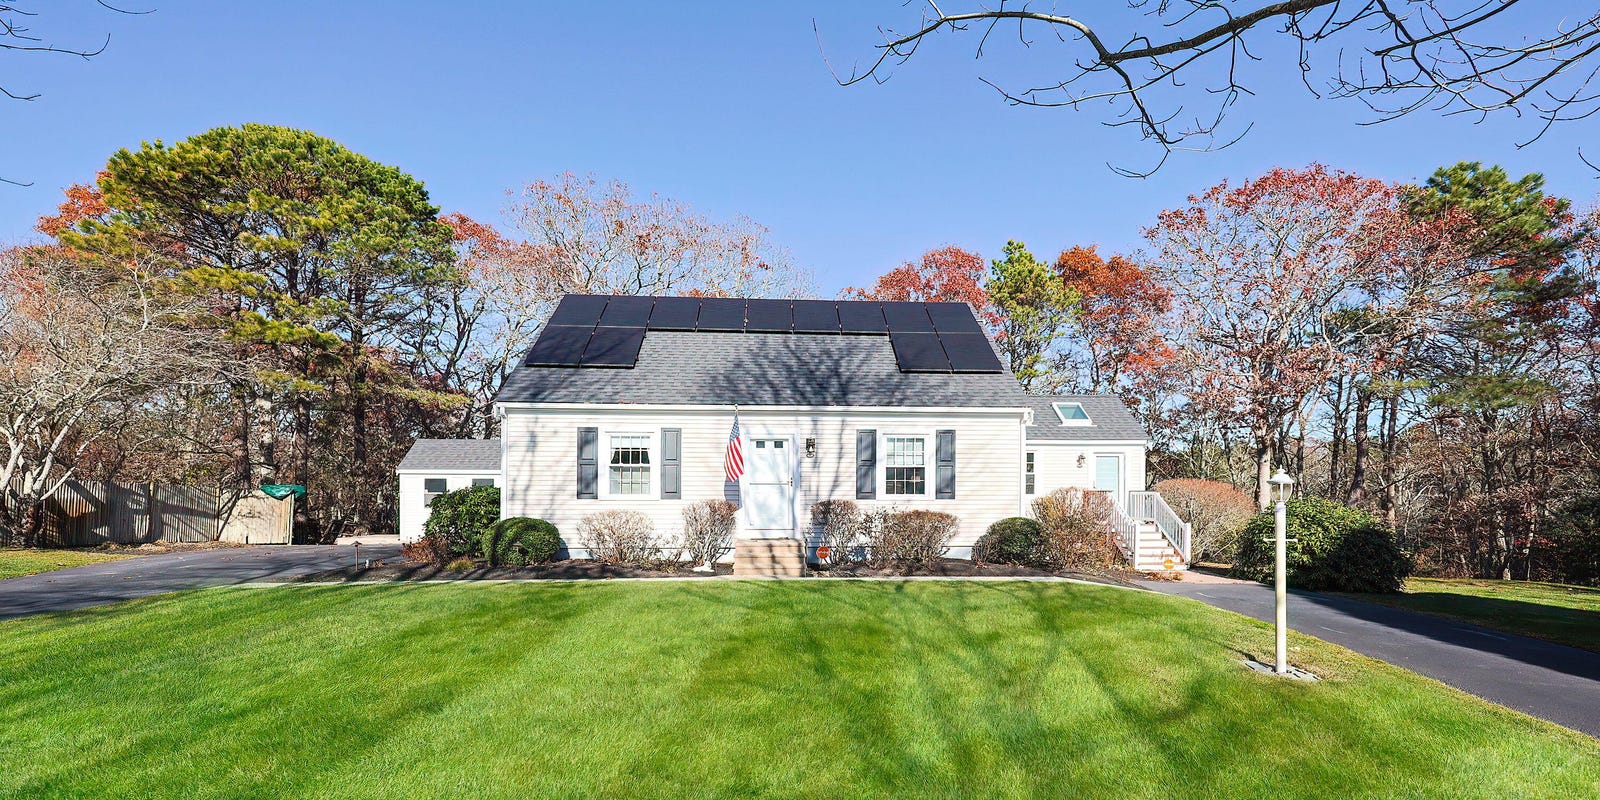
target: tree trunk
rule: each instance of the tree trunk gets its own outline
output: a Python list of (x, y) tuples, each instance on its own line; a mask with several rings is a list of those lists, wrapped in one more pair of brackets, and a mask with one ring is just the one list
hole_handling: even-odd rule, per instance
[(1367, 461), (1369, 456), (1368, 423), (1373, 395), (1369, 388), (1362, 387), (1355, 390), (1356, 401), (1352, 419), (1351, 447), (1352, 445), (1351, 478), (1345, 501), (1346, 505), (1357, 505), (1365, 500), (1366, 496), (1365, 486)]

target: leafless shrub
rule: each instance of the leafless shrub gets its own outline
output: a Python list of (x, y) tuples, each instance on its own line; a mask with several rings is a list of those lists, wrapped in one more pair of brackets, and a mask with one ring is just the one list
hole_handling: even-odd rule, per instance
[(1179, 516), (1191, 525), (1191, 548), (1197, 559), (1230, 562), (1235, 552), (1240, 532), (1257, 510), (1251, 498), (1229, 484), (1219, 481), (1195, 479), (1170, 479), (1158, 483), (1155, 487)]
[(592, 558), (605, 563), (648, 566), (656, 562), (660, 549), (653, 523), (648, 516), (638, 511), (614, 510), (588, 515), (578, 522), (579, 539), (588, 543)]
[(1038, 552), (1033, 560), (1037, 566), (1052, 570), (1108, 569), (1118, 565), (1121, 560), (1111, 538), (1102, 503), (1096, 502), (1097, 495), (1087, 494), (1075, 488), (1057, 490), (1036, 499), (1033, 504), (1034, 516), (1042, 528)]
[(710, 564), (723, 555), (730, 547), (733, 539), (737, 506), (725, 500), (705, 500), (688, 505), (683, 510), (684, 537), (683, 548), (692, 561), (702, 564)]
[(811, 508), (811, 523), (820, 535), (820, 544), (827, 548), (827, 556), (823, 561), (828, 566), (839, 566), (852, 560), (862, 544), (863, 513), (855, 502), (848, 500), (828, 500), (816, 503)]
[(928, 569), (943, 555), (949, 542), (956, 533), (958, 521), (954, 515), (924, 510), (899, 512), (876, 511), (868, 514), (869, 558), (872, 565), (878, 568), (896, 568), (909, 572)]

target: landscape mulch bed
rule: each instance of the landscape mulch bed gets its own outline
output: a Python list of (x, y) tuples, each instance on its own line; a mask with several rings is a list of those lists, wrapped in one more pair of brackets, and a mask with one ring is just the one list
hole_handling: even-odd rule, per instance
[[(366, 567), (348, 567), (302, 576), (296, 582), (331, 583), (367, 581), (419, 582), (424, 581), (525, 580), (601, 580), (621, 578), (708, 578), (733, 574), (732, 564), (717, 564), (715, 573), (694, 572), (688, 563), (666, 568), (648, 568), (608, 564), (587, 560), (567, 560), (529, 567), (497, 567), (477, 566), (470, 569), (451, 569), (442, 565), (394, 559), (376, 562)], [(920, 576), (935, 577), (1064, 577), (1127, 586), (1136, 573), (1116, 573), (1052, 572), (1021, 566), (977, 563), (962, 559), (944, 558), (927, 570), (907, 571), (876, 569), (860, 563), (824, 570), (814, 570), (811, 574), (822, 577), (869, 578)]]

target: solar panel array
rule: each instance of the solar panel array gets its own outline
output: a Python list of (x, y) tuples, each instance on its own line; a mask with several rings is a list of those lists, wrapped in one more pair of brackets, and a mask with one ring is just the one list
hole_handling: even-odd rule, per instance
[(635, 366), (646, 331), (782, 333), (857, 335), (887, 335), (901, 371), (923, 373), (995, 373), (1003, 371), (997, 356), (970, 309), (964, 303), (942, 303), (569, 295), (563, 298), (524, 361), (531, 366), (629, 368)]

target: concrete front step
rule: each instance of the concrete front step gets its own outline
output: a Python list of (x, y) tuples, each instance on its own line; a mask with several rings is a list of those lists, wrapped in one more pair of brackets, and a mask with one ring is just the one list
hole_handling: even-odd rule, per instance
[(805, 565), (804, 553), (800, 541), (790, 538), (773, 538), (769, 539), (739, 539), (735, 541), (734, 574), (746, 577), (800, 577), (804, 575)]

